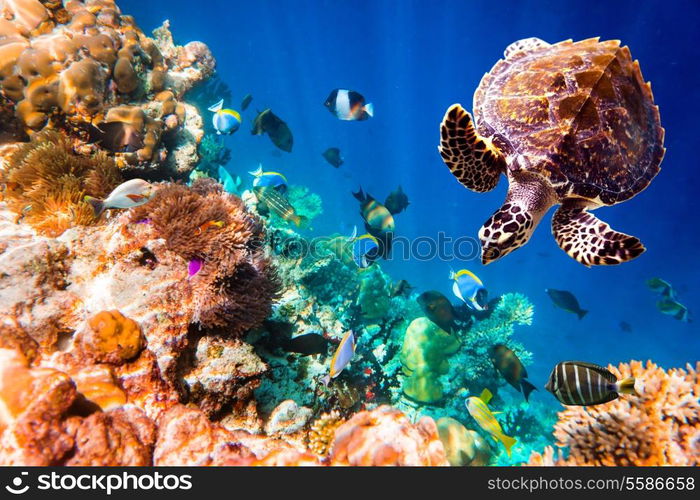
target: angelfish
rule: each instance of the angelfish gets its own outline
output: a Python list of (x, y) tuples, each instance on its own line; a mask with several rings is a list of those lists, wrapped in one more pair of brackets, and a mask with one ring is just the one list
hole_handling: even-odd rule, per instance
[(90, 196), (85, 196), (84, 201), (92, 205), (96, 218), (106, 209), (117, 208), (130, 208), (144, 204), (149, 201), (154, 192), (152, 185), (143, 179), (132, 179), (117, 186), (104, 200), (95, 198)]
[(241, 117), (239, 113), (231, 109), (223, 108), (224, 99), (221, 100), (207, 109), (213, 113), (212, 122), (217, 134), (232, 134), (238, 130), (241, 124)]
[(617, 377), (609, 370), (600, 366), (590, 363), (575, 361), (568, 361), (557, 364), (551, 373), (547, 383), (544, 388), (551, 393), (564, 405), (589, 406), (606, 403), (618, 398), (620, 394), (638, 395), (635, 390), (635, 377), (629, 377), (618, 381)]
[(511, 448), (516, 442), (515, 438), (505, 435), (499, 423), (495, 417), (493, 412), (486, 406), (493, 396), (488, 389), (484, 389), (479, 397), (468, 397), (465, 404), (470, 414), (476, 421), (483, 430), (490, 434), (494, 441), (502, 443), (506, 449), (508, 456), (511, 457)]
[(349, 330), (343, 337), (334, 354), (331, 360), (329, 371), (329, 373), (324, 377), (323, 382), (327, 386), (330, 380), (336, 378), (347, 366), (350, 362), (355, 352), (355, 339), (353, 330)]
[(456, 272), (451, 271), (449, 280), (453, 280), (453, 291), (454, 295), (465, 303), (468, 307), (477, 311), (483, 311), (488, 308), (487, 299), (487, 291), (482, 282), (475, 274), (468, 270), (463, 269)]

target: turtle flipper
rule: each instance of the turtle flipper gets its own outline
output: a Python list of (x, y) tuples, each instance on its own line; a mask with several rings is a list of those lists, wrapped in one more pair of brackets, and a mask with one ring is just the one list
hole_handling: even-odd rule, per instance
[(594, 265), (616, 265), (634, 259), (644, 252), (645, 248), (638, 238), (613, 230), (608, 224), (600, 220), (587, 211), (585, 207), (568, 205), (564, 203), (555, 213), (552, 220), (552, 232), (559, 246), (570, 256), (587, 267)]
[(500, 174), (506, 170), (506, 162), (504, 156), (487, 140), (478, 135), (474, 127), (471, 115), (459, 104), (454, 104), (447, 110), (441, 125), (441, 138), (439, 150), (444, 162), (462, 185), (475, 192), (486, 192), (492, 190), (497, 185)]

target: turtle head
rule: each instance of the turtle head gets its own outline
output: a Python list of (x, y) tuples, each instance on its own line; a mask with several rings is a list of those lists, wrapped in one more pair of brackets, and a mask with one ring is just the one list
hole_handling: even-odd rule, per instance
[(499, 259), (525, 244), (531, 236), (536, 225), (534, 216), (527, 209), (524, 203), (516, 201), (508, 201), (488, 219), (481, 228), (478, 235), (481, 243), (481, 261), (485, 265)]

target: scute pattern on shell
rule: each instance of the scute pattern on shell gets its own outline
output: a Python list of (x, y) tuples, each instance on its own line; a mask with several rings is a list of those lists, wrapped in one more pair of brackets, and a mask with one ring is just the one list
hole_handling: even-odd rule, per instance
[(660, 170), (659, 166), (664, 154), (663, 137), (658, 108), (654, 104), (650, 86), (644, 82), (638, 62), (632, 60), (629, 49), (615, 40), (600, 42), (595, 38), (574, 43), (570, 40), (532, 50), (517, 52), (505, 60), (500, 60), (482, 80), (474, 96), (474, 108), (478, 133), (489, 138), (507, 155), (521, 155), (522, 161), (510, 163), (510, 169), (523, 169), (540, 174), (550, 181), (560, 199), (568, 197), (581, 197), (602, 205), (611, 205), (629, 199), (644, 189)]

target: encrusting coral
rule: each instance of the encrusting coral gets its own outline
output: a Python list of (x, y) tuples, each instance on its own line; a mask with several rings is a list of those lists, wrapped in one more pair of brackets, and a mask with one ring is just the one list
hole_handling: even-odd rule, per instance
[(159, 187), (150, 203), (134, 208), (130, 216), (132, 222), (147, 221), (157, 235), (165, 240), (167, 248), (189, 262), (200, 262), (201, 270), (191, 277), (196, 305), (195, 320), (205, 327), (225, 327), (228, 335), (239, 336), (251, 328), (260, 324), (271, 312), (271, 305), (279, 286), (275, 271), (264, 251), (264, 226), (256, 217), (248, 212), (240, 199), (223, 191), (222, 186), (210, 179), (197, 179), (190, 188), (176, 184)]
[(312, 424), (308, 436), (308, 448), (319, 456), (326, 456), (329, 452), (335, 436), (335, 432), (338, 427), (344, 423), (344, 419), (341, 418), (338, 411), (334, 410), (329, 413), (325, 413), (319, 416)]
[(694, 368), (689, 364), (685, 369), (671, 369), (666, 371), (650, 361), (645, 364), (637, 360), (608, 367), (617, 378), (635, 377), (638, 396), (625, 395), (607, 404), (586, 407), (572, 406), (560, 412), (554, 433), (558, 447), (568, 451), (568, 457), (561, 454), (556, 458), (552, 448), (548, 447), (543, 454), (533, 452), (528, 465), (658, 466), (663, 465), (700, 466), (700, 361)]
[(97, 220), (90, 205), (83, 200), (86, 194), (97, 198), (104, 197), (121, 182), (121, 175), (113, 160), (102, 151), (87, 155), (75, 153), (70, 139), (56, 131), (48, 130), (33, 135), (31, 142), (22, 144), (6, 159), (4, 168), (0, 169), (0, 182), (4, 187), (2, 197), (21, 220), (30, 224), (40, 233), (49, 236), (57, 236), (72, 226), (93, 224)]
[[(197, 109), (182, 100), (186, 91), (213, 73), (215, 62), (208, 48), (200, 42), (191, 42), (181, 47), (174, 44), (167, 24), (158, 29), (152, 39), (141, 32), (131, 16), (123, 15), (113, 0), (71, 0), (64, 2), (41, 2), (37, 0), (0, 0), (0, 107), (13, 106), (16, 112), (0, 123), (0, 131), (13, 135), (16, 140), (23, 140), (26, 134), (46, 129), (56, 129), (84, 142), (93, 142), (92, 126), (117, 122), (130, 126), (144, 141), (135, 151), (109, 146), (109, 140), (98, 145), (116, 155), (120, 166), (145, 172), (160, 171), (173, 175), (186, 174), (193, 169), (198, 159), (197, 146), (203, 135), (203, 124)], [(82, 144), (85, 148), (94, 150), (99, 146)]]
[(140, 327), (135, 321), (126, 317), (118, 311), (102, 311), (88, 320), (90, 328), (80, 339), (84, 349), (98, 361), (115, 364), (120, 364), (135, 357), (141, 350), (143, 343)]

